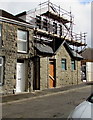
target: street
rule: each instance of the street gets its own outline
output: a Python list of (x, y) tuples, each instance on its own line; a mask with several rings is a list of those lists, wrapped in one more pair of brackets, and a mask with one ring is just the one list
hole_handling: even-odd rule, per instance
[(84, 88), (84, 87), (80, 89), (75, 89), (70, 91), (70, 90), (67, 92), (62, 92), (62, 93), (60, 92), (56, 94), (50, 95), (39, 97), (32, 99), (26, 100), (15, 102), (13, 102), (5, 104), (2, 105), (2, 114), (3, 118), (67, 118), (69, 114), (76, 106), (87, 98), (91, 93), (91, 86), (87, 86), (87, 87)]

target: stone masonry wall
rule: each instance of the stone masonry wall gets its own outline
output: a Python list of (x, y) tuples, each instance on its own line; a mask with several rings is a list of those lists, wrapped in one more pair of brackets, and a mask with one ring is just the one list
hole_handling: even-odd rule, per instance
[(41, 58), (40, 59), (40, 88), (41, 90), (44, 89), (48, 88), (48, 78), (49, 80), (48, 76), (49, 78), (48, 69), (49, 71), (48, 67), (49, 61), (48, 57), (43, 57)]
[[(81, 77), (80, 72), (81, 68), (80, 65), (81, 67), (80, 63), (82, 62), (78, 61), (74, 61), (76, 62), (76, 70), (73, 70), (72, 72), (71, 67), (71, 58), (65, 48), (66, 47), (61, 46), (56, 55), (56, 85), (57, 87), (69, 85), (73, 84), (77, 84), (78, 82), (78, 85), (81, 81)], [(67, 63), (67, 70), (62, 70), (62, 66), (61, 62), (62, 58), (66, 59)]]
[[(77, 84), (81, 83), (81, 72), (80, 74), (81, 70), (81, 62), (76, 60), (75, 59), (76, 66), (76, 70), (73, 70), (72, 72), (71, 65), (71, 58), (69, 54), (66, 50), (64, 46), (61, 46), (54, 57), (51, 57), (56, 59), (56, 87), (60, 87), (70, 85)], [(40, 87), (41, 91), (43, 89), (49, 88), (49, 57), (43, 57), (41, 58), (40, 59)], [(61, 62), (62, 58), (66, 59), (67, 63), (67, 70), (62, 70), (62, 66)]]
[(15, 32), (16, 26), (11, 24), (5, 23), (3, 21), (2, 26), (2, 44), (3, 42), (2, 47), (0, 50), (0, 56), (4, 58), (4, 74), (3, 76), (4, 82), (3, 86), (0, 87), (2, 87), (2, 91), (4, 94), (9, 93), (13, 93), (13, 90), (15, 86), (15, 85), (16, 69), (15, 71), (16, 67), (16, 58), (17, 60), (16, 56), (17, 58), (16, 49), (16, 34)]
[[(33, 46), (34, 45), (33, 40), (33, 30), (29, 28), (16, 25), (7, 23), (5, 22), (1, 22), (0, 24), (2, 24), (2, 38), (3, 44), (1, 49), (0, 50), (0, 56), (4, 58), (4, 85), (2, 86), (0, 86), (0, 93), (6, 94), (13, 93), (13, 91), (16, 86), (16, 67), (17, 59), (21, 59), (25, 60), (27, 64), (26, 65), (26, 72), (27, 70), (26, 79), (26, 91), (31, 91), (33, 88), (33, 63), (31, 59), (34, 55), (34, 51)], [(56, 61), (56, 87), (64, 86), (67, 85), (72, 84), (76, 84), (81, 82), (80, 69), (80, 61), (76, 62), (76, 70), (72, 71), (71, 68), (71, 59), (68, 53), (64, 47), (60, 47), (60, 48), (57, 52), (56, 57), (55, 55)], [(40, 60), (40, 90), (45, 89), (49, 87), (48, 80), (49, 82), (49, 57), (41, 57)], [(26, 54), (18, 53), (17, 50), (17, 31), (18, 29), (25, 30), (27, 30), (29, 33), (28, 53)], [(61, 60), (62, 58), (66, 58), (67, 60), (67, 70), (63, 71), (61, 67)], [(1, 89), (2, 87), (2, 91)]]
[[(1, 87), (0, 85), (0, 90), (1, 90), (0, 93), (2, 92), (4, 94), (13, 93), (13, 89), (15, 88), (16, 84), (16, 67), (17, 59), (24, 59), (28, 60), (32, 57), (34, 52), (33, 47), (33, 30), (29, 28), (16, 25), (4, 22), (0, 22), (0, 23), (2, 26), (2, 40), (3, 44), (1, 49), (0, 50), (0, 56), (4, 58), (4, 83)], [(29, 49), (27, 54), (17, 53), (17, 31), (18, 29), (25, 30), (29, 31)], [(29, 76), (29, 72), (28, 74), (29, 78), (27, 79), (31, 79), (30, 74)], [(32, 67), (28, 65), (30, 64), (27, 63), (27, 66), (30, 67)], [(27, 83), (26, 81), (26, 85), (28, 85)], [(2, 91), (1, 89), (2, 88)]]

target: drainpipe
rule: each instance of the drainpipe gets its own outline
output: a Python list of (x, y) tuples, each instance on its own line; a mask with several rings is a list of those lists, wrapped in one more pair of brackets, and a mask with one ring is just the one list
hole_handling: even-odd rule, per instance
[(16, 90), (15, 86), (14, 85), (13, 92), (14, 95)]

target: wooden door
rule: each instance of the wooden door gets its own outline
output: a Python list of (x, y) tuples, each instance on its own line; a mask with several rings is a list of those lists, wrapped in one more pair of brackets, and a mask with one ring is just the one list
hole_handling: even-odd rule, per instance
[(50, 60), (49, 67), (49, 88), (51, 88), (55, 87), (55, 64), (54, 60)]

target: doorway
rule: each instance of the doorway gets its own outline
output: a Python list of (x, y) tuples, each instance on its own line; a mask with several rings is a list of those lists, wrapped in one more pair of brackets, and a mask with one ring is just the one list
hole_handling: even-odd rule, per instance
[(24, 60), (19, 60), (21, 61), (17, 61), (16, 70), (16, 90), (17, 94), (19, 92), (24, 92), (25, 90), (25, 64)]
[(49, 88), (57, 87), (56, 86), (56, 68), (55, 70), (56, 66), (56, 60), (54, 59), (50, 59), (49, 62)]
[(35, 56), (34, 59), (34, 75), (33, 79), (34, 77), (33, 84), (33, 90), (40, 90), (40, 58), (37, 56)]

